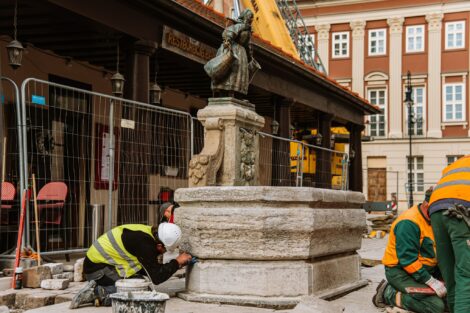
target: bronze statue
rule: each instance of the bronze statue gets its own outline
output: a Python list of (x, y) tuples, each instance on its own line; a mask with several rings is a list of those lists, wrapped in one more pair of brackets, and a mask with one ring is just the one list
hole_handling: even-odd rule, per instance
[(235, 96), (237, 93), (247, 95), (249, 85), (256, 71), (261, 68), (258, 62), (253, 58), (250, 40), (252, 31), (253, 12), (247, 8), (240, 15), (233, 25), (227, 26), (222, 35), (223, 39), (223, 43), (218, 50), (216, 57), (208, 61), (204, 67), (205, 70), (212, 80), (211, 87), (215, 95), (222, 96)]

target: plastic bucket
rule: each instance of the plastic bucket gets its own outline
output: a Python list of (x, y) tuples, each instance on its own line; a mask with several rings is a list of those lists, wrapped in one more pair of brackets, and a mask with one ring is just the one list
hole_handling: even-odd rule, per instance
[(144, 279), (122, 279), (117, 281), (116, 280), (116, 284), (117, 292), (133, 292), (144, 291), (148, 291), (149, 289), (150, 282), (149, 282)]
[(139, 292), (123, 292), (117, 293), (110, 295), (112, 302), (112, 313), (164, 313), (165, 311), (166, 301), (170, 298), (167, 294), (147, 291), (141, 291)]

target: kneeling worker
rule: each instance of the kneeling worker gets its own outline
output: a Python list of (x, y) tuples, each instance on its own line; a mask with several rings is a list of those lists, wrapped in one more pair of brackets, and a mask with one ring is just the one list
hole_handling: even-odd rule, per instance
[[(373, 303), (378, 307), (393, 306), (419, 313), (443, 313), (445, 308), (443, 299), (446, 294), (446, 289), (443, 283), (434, 277), (441, 276), (437, 267), (436, 250), (433, 233), (428, 215), (429, 201), (433, 189), (428, 189), (425, 194), (425, 200), (420, 204), (409, 209), (400, 215), (392, 225), (388, 242), (382, 262), (385, 266), (385, 274), (387, 281), (383, 280), (377, 288), (377, 292), (373, 298)], [(429, 290), (429, 286), (436, 294), (414, 293), (418, 291)], [(417, 288), (413, 292), (410, 287)]]
[(188, 264), (192, 257), (189, 253), (183, 253), (166, 264), (159, 264), (157, 260), (158, 256), (177, 247), (181, 238), (181, 230), (176, 224), (163, 223), (156, 227), (138, 224), (132, 224), (117, 226), (97, 239), (87, 252), (83, 270), (88, 283), (72, 300), (70, 308), (74, 309), (83, 304), (98, 302), (100, 305), (107, 306), (111, 305), (109, 295), (116, 292), (115, 282), (120, 279), (132, 277), (138, 275), (149, 276), (154, 284), (159, 284), (167, 280), (180, 268)]

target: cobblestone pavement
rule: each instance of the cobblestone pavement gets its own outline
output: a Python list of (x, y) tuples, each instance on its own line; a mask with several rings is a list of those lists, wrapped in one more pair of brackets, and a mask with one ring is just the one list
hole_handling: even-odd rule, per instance
[[(355, 291), (333, 301), (332, 302), (345, 307), (344, 313), (379, 313), (384, 311), (374, 307), (371, 301), (373, 295), (378, 284), (384, 276), (384, 270), (382, 264), (374, 267), (362, 267), (362, 276), (370, 281), (369, 285), (361, 289)], [(167, 302), (166, 313), (264, 313), (273, 312), (273, 310), (267, 309), (211, 304), (206, 304), (189, 302), (176, 298), (172, 298)], [(103, 307), (99, 308), (91, 307), (84, 307), (73, 311), (68, 309), (69, 302), (66, 302), (37, 309), (25, 311), (31, 313), (65, 313), (69, 312), (80, 313), (111, 313), (113, 309)], [(388, 237), (381, 239), (363, 239), (362, 249), (358, 251), (361, 257), (379, 261), (382, 258)], [(171, 280), (159, 286), (158, 290), (172, 295), (176, 292), (184, 287), (184, 279), (172, 279)], [(279, 313), (288, 313), (289, 311), (283, 310), (275, 312)]]

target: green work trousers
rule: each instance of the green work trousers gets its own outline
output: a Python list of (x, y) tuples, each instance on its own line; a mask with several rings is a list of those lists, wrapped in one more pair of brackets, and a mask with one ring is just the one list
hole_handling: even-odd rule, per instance
[[(386, 289), (384, 294), (385, 302), (392, 306), (398, 306), (404, 309), (419, 313), (443, 313), (445, 308), (444, 301), (436, 295), (416, 294), (409, 294), (405, 291), (407, 287), (416, 287), (427, 288), (428, 286), (418, 282), (404, 270), (398, 267), (385, 267), (385, 272), (386, 278), (390, 285)], [(396, 304), (396, 295), (398, 291), (401, 292), (401, 305)]]
[(470, 229), (464, 221), (456, 218), (443, 215), (446, 210), (434, 212), (431, 216), (431, 222), (435, 238), (437, 253), (438, 265), (444, 279), (448, 293), (447, 298), (449, 308), (451, 313), (470, 313)]

